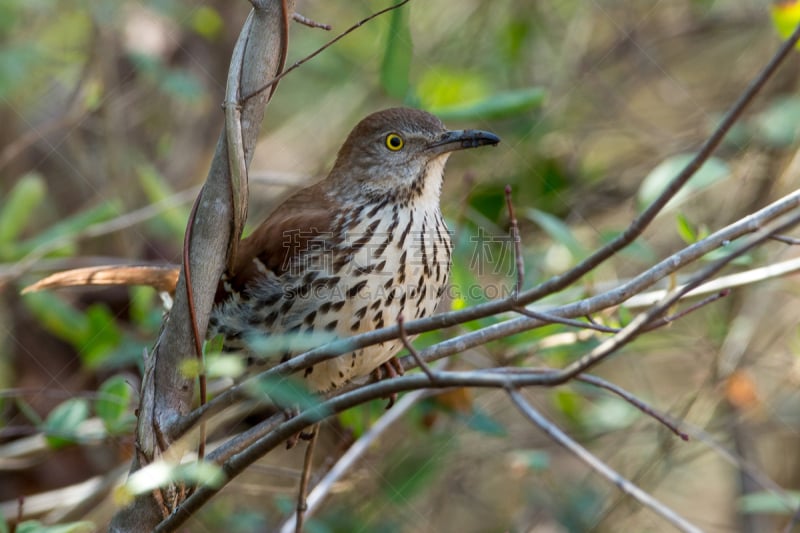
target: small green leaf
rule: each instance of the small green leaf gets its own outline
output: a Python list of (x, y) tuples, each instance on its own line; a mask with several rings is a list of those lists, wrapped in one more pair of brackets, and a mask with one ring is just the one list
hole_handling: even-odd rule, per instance
[(208, 40), (214, 40), (218, 38), (224, 28), (224, 21), (217, 11), (211, 7), (207, 6), (201, 6), (192, 12), (191, 21), (191, 26), (194, 31)]
[(116, 434), (129, 430), (134, 419), (130, 407), (133, 395), (131, 387), (122, 376), (114, 376), (105, 381), (98, 390), (98, 398), (95, 403), (95, 411), (102, 421), (109, 434)]
[(481, 409), (474, 407), (472, 413), (468, 414), (456, 413), (457, 418), (463, 420), (470, 429), (495, 437), (503, 437), (507, 435), (505, 427), (497, 420)]
[(113, 315), (104, 304), (93, 304), (87, 308), (86, 315), (88, 326), (88, 330), (84, 338), (76, 348), (78, 348), (82, 362), (92, 369), (102, 366), (112, 354), (112, 350), (122, 342), (122, 334)]
[(518, 450), (512, 453), (512, 461), (516, 464), (520, 464), (526, 468), (533, 471), (545, 471), (550, 468), (551, 458), (550, 454), (548, 452), (540, 450)]
[(405, 98), (408, 93), (409, 85), (409, 75), (412, 56), (412, 38), (408, 23), (408, 9), (396, 9), (391, 13), (385, 49), (381, 69), (381, 74), (380, 78), (382, 86), (388, 95), (401, 100)]
[(784, 491), (779, 495), (769, 492), (764, 491), (745, 495), (739, 499), (738, 505), (741, 511), (745, 513), (755, 514), (757, 513), (762, 514), (766, 513), (790, 516), (794, 514), (800, 505), (800, 492), (796, 491)]
[(754, 117), (753, 121), (756, 131), (755, 137), (770, 146), (784, 148), (796, 142), (800, 133), (800, 98), (795, 97), (777, 98)]
[(52, 293), (43, 292), (29, 293), (23, 296), (23, 301), (25, 305), (43, 327), (56, 336), (76, 347), (80, 345), (89, 330), (89, 324), (85, 315)]
[(40, 174), (30, 173), (23, 176), (13, 187), (4, 202), (0, 206), (0, 259), (5, 259), (4, 247), (19, 235), (36, 212), (37, 207), (41, 204), (46, 192), (46, 185)]
[(159, 461), (148, 465), (141, 469), (131, 474), (123, 485), (117, 487), (114, 492), (114, 501), (120, 505), (127, 505), (137, 495), (150, 492), (155, 489), (162, 488), (180, 482), (186, 482), (214, 488), (221, 486), (225, 479), (225, 475), (220, 466), (210, 462), (199, 462), (180, 464), (175, 464)]
[(581, 259), (587, 255), (587, 251), (583, 246), (575, 237), (570, 227), (558, 218), (548, 213), (532, 208), (528, 208), (524, 210), (525, 217), (538, 225), (550, 236), (552, 240), (561, 244), (567, 248), (574, 259)]
[[(668, 185), (688, 164), (693, 158), (694, 154), (681, 154), (666, 159), (655, 168), (646, 176), (641, 185), (638, 194), (639, 205), (643, 208), (652, 203), (665, 189)], [(683, 202), (693, 194), (727, 178), (730, 174), (730, 169), (725, 162), (717, 158), (709, 158), (674, 197), (669, 201), (664, 211), (674, 208)]]
[(682, 213), (678, 213), (676, 216), (677, 229), (679, 235), (687, 244), (691, 244), (697, 241), (697, 234), (693, 226), (686, 216)]
[(53, 525), (45, 525), (38, 521), (34, 520), (19, 523), (16, 529), (16, 533), (92, 533), (98, 531), (97, 527), (94, 523), (87, 521), (82, 521)]
[(475, 102), (448, 106), (436, 107), (428, 110), (445, 120), (465, 121), (484, 120), (494, 120), (515, 117), (538, 108), (543, 104), (546, 94), (546, 90), (536, 87), (496, 93)]
[(450, 106), (463, 105), (476, 102), (488, 98), (490, 92), (486, 80), (479, 74), (475, 72), (450, 68), (442, 66), (434, 66), (424, 72), (416, 88), (416, 92), (422, 107), (429, 110), (441, 109)]
[(78, 426), (88, 418), (89, 412), (89, 405), (86, 399), (78, 398), (73, 398), (59, 404), (47, 417), (42, 428), (45, 433), (45, 439), (50, 447), (56, 449), (72, 444), (78, 441), (78, 436), (77, 432)]
[(265, 394), (276, 404), (282, 407), (296, 407), (303, 410), (320, 408), (321, 399), (317, 396), (309, 391), (304, 382), (299, 379), (293, 378), (274, 378), (270, 379), (260, 379), (253, 383), (248, 383), (247, 392), (255, 397)]
[(50, 250), (55, 251), (64, 249), (68, 250), (74, 246), (74, 237), (83, 230), (97, 223), (103, 222), (119, 215), (120, 210), (118, 201), (107, 201), (69, 217), (43, 231), (36, 236), (20, 243), (15, 251), (19, 258), (42, 246), (47, 246)]
[(247, 365), (245, 359), (239, 354), (234, 355), (219, 353), (210, 353), (205, 356), (205, 365), (206, 375), (210, 378), (217, 378), (224, 377), (237, 378), (245, 374), (247, 370)]

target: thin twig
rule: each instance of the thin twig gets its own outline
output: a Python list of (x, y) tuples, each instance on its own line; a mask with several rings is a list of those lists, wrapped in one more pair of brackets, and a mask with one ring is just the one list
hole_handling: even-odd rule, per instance
[(585, 322), (573, 319), (558, 316), (542, 312), (536, 311), (523, 307), (518, 306), (512, 308), (513, 311), (541, 321), (555, 323), (584, 329), (588, 329), (605, 333), (617, 333), (620, 329), (599, 324), (593, 321)]
[(319, 23), (296, 12), (292, 13), (292, 19), (297, 22), (306, 26), (313, 28), (322, 29), (328, 31), (332, 30), (332, 26), (328, 24)]
[[(322, 503), (337, 482), (348, 472), (352, 469), (356, 462), (370, 450), (377, 439), (387, 431), (392, 425), (403, 417), (418, 401), (434, 393), (428, 390), (416, 390), (405, 395), (397, 401), (391, 410), (385, 411), (359, 439), (354, 442), (312, 490), (307, 499), (306, 517), (311, 516)], [(295, 530), (296, 517), (292, 517), (281, 526), (280, 533), (290, 533)]]
[(612, 383), (590, 374), (581, 374), (576, 376), (576, 380), (607, 390), (619, 396), (636, 408), (659, 422), (684, 441), (689, 441), (689, 435), (678, 428), (677, 424), (668, 418), (665, 414), (660, 412), (633, 394)]
[(428, 377), (431, 382), (436, 381), (436, 375), (422, 358), (412, 344), (407, 335), (404, 326), (404, 319), (402, 315), (397, 317), (397, 323), (399, 330), (400, 338), (404, 346), (415, 360), (419, 366)]
[(312, 435), (305, 452), (303, 468), (298, 493), (298, 498), (296, 512), (296, 522), (295, 533), (302, 533), (305, 513), (307, 509), (307, 504), (306, 499), (312, 466), (314, 449), (318, 438), (320, 423), (313, 425), (310, 431)]
[(383, 14), (401, 7), (406, 4), (410, 0), (403, 0), (399, 3), (379, 11), (363, 19), (329, 41), (324, 45), (309, 55), (297, 61), (265, 84), (242, 98), (242, 102), (245, 102), (254, 96), (273, 86), (284, 77), (294, 70), (315, 57), (323, 51), (337, 42), (366, 23)]
[(800, 239), (783, 235), (774, 235), (771, 239), (787, 244), (792, 245), (796, 245), (800, 244)]
[(519, 409), (522, 414), (543, 431), (558, 444), (565, 448), (579, 459), (584, 462), (624, 492), (665, 519), (672, 525), (682, 531), (697, 533), (702, 533), (700, 529), (689, 522), (674, 511), (628, 480), (615, 471), (572, 439), (538, 412), (523, 396), (520, 392), (510, 388), (507, 392), (514, 405)]
[(512, 200), (512, 189), (511, 185), (506, 185), (504, 190), (511, 234), (513, 240), (515, 265), (516, 271), (516, 282), (512, 298), (517, 299), (523, 287), (525, 270), (523, 257), (521, 249), (521, 240), (518, 223), (514, 210)]
[(713, 294), (697, 302), (678, 312), (653, 321), (652, 323), (643, 329), (643, 331), (648, 331), (659, 328), (683, 317), (722, 298), (727, 297), (730, 293), (730, 291), (726, 289), (715, 294)]

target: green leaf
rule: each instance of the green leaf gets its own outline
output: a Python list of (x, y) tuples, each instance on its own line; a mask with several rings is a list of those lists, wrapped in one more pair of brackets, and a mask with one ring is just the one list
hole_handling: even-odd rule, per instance
[(391, 13), (385, 49), (381, 68), (380, 77), (381, 85), (389, 96), (403, 100), (408, 93), (409, 85), (409, 77), (413, 46), (411, 34), (408, 23), (408, 9), (396, 9)]
[(504, 426), (498, 421), (483, 410), (474, 406), (472, 413), (468, 414), (457, 413), (457, 418), (462, 419), (470, 429), (492, 436), (499, 437), (507, 436), (507, 432)]
[(777, 98), (754, 117), (753, 121), (756, 131), (756, 137), (770, 146), (781, 148), (787, 147), (797, 141), (800, 130), (800, 98), (796, 97)]
[(85, 315), (54, 294), (48, 292), (26, 293), (22, 299), (28, 309), (45, 329), (61, 339), (68, 342), (75, 347), (79, 346), (89, 330), (89, 324)]
[(515, 117), (540, 107), (543, 103), (547, 92), (541, 88), (534, 87), (530, 88), (492, 94), (486, 98), (470, 103), (430, 108), (429, 111), (437, 115), (443, 120), (469, 121), (482, 120), (494, 120)]
[[(662, 193), (670, 182), (684, 169), (693, 158), (694, 154), (681, 154), (666, 159), (655, 168), (646, 176), (641, 185), (637, 195), (641, 209), (652, 203), (658, 195)], [(730, 169), (725, 162), (717, 158), (709, 158), (674, 197), (668, 203), (664, 211), (675, 208), (693, 194), (727, 178), (730, 174)]]
[(76, 347), (79, 351), (82, 362), (92, 369), (98, 368), (107, 362), (107, 358), (111, 355), (112, 350), (122, 342), (122, 333), (117, 324), (115, 317), (104, 304), (92, 304), (86, 311), (88, 330), (81, 343)]
[(72, 444), (78, 441), (78, 436), (77, 432), (78, 426), (88, 418), (89, 412), (89, 405), (86, 399), (78, 398), (73, 398), (59, 404), (47, 417), (42, 428), (45, 433), (45, 439), (50, 447), (56, 449)]
[(224, 28), (224, 21), (217, 11), (211, 7), (207, 6), (201, 6), (192, 12), (190, 24), (193, 30), (200, 35), (209, 40), (215, 40), (220, 36)]
[(552, 240), (565, 246), (569, 251), (573, 258), (580, 259), (587, 255), (587, 251), (583, 246), (575, 237), (570, 227), (558, 218), (548, 213), (532, 208), (528, 208), (523, 211), (525, 217), (538, 225), (549, 235)]
[(533, 471), (545, 471), (550, 468), (550, 460), (551, 456), (548, 452), (540, 450), (518, 450), (512, 453), (512, 462), (523, 465), (526, 468)]
[(800, 492), (796, 491), (784, 491), (781, 496), (768, 492), (764, 491), (745, 495), (739, 499), (738, 506), (742, 512), (751, 514), (762, 513), (776, 514), (788, 516), (793, 515), (800, 506)]
[(128, 505), (136, 495), (147, 493), (153, 490), (181, 482), (197, 484), (214, 488), (221, 486), (225, 479), (225, 475), (220, 466), (211, 462), (198, 462), (182, 464), (175, 464), (159, 461), (148, 465), (141, 469), (131, 474), (123, 485), (117, 487), (114, 492), (114, 501), (119, 505)]
[(688, 244), (691, 244), (697, 241), (697, 232), (686, 216), (682, 213), (677, 213), (676, 218), (677, 228), (679, 236)]
[(46, 186), (42, 177), (36, 173), (29, 173), (20, 178), (11, 190), (4, 203), (0, 207), (0, 259), (5, 259), (4, 247), (19, 235), (27, 225), (41, 203), (46, 193)]
[(34, 520), (19, 523), (16, 529), (16, 533), (92, 533), (98, 531), (97, 527), (93, 522), (85, 521), (80, 521), (55, 525), (45, 525), (38, 521)]
[(482, 76), (474, 72), (454, 69), (441, 66), (435, 66), (424, 72), (416, 88), (416, 92), (423, 109), (432, 110), (476, 102), (487, 98), (490, 93), (488, 85)]
[(130, 409), (133, 394), (131, 387), (122, 376), (114, 376), (105, 381), (98, 390), (98, 398), (95, 403), (95, 411), (102, 421), (109, 434), (119, 434), (130, 429), (135, 419)]
[(205, 373), (208, 378), (217, 378), (224, 377), (237, 378), (245, 374), (247, 370), (247, 365), (245, 359), (238, 354), (233, 355), (221, 353), (210, 353), (205, 355)]
[[(151, 204), (159, 202), (173, 195), (174, 191), (156, 168), (150, 165), (141, 165), (136, 168), (136, 175), (139, 179), (139, 183)], [(157, 224), (151, 224), (152, 229), (164, 237), (182, 237), (186, 229), (186, 220), (190, 214), (182, 208), (176, 207), (167, 210), (159, 215)]]
[(319, 397), (309, 391), (302, 380), (294, 378), (273, 378), (271, 379), (261, 379), (247, 385), (247, 392), (255, 397), (266, 394), (274, 403), (282, 407), (296, 407), (302, 410), (313, 409), (319, 409), (321, 400)]
[(92, 208), (82, 211), (59, 222), (36, 236), (21, 243), (15, 251), (17, 257), (21, 257), (41, 246), (48, 246), (55, 250), (73, 247), (75, 235), (90, 226), (117, 217), (120, 211), (119, 203), (115, 201), (107, 201)]

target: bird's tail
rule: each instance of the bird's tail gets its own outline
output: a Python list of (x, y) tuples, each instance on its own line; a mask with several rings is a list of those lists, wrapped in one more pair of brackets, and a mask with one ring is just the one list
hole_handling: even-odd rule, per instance
[(75, 286), (90, 286), (113, 285), (138, 286), (150, 286), (161, 292), (174, 293), (177, 284), (180, 268), (175, 265), (154, 266), (134, 265), (107, 265), (103, 266), (80, 268), (55, 273), (23, 289), (22, 294), (26, 293)]

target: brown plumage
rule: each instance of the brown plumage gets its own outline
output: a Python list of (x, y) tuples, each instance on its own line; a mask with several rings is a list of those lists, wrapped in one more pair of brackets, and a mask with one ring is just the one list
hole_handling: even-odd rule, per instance
[[(445, 162), (452, 151), (500, 142), (493, 134), (476, 130), (448, 131), (436, 117), (420, 110), (397, 108), (374, 113), (360, 122), (347, 137), (327, 178), (289, 197), (248, 237), (239, 244), (234, 270), (223, 275), (209, 323), (209, 338), (220, 333), (228, 350), (241, 350), (269, 365), (293, 356), (314, 345), (393, 324), (401, 314), (407, 321), (432, 314), (447, 284), (451, 258), (451, 240), (438, 205)], [(367, 373), (388, 362), (401, 347), (400, 341), (389, 341), (329, 360), (304, 371), (310, 389), (326, 391)], [(80, 284), (148, 284), (162, 290), (174, 288), (178, 267), (132, 270), (128, 267), (101, 267), (55, 274), (26, 289), (33, 290)]]

